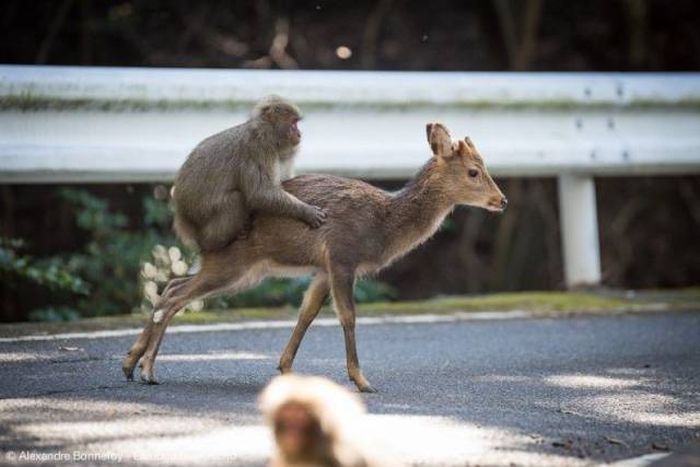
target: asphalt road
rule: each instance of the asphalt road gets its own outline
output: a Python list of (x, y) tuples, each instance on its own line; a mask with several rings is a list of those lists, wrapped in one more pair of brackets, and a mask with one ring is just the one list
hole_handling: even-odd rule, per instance
[[(612, 317), (584, 317), (564, 319), (523, 319), (442, 323), (359, 325), (358, 342), (363, 371), (379, 393), (363, 395), (371, 414), (366, 427), (376, 445), (396, 459), (424, 465), (593, 465), (697, 443), (700, 432), (700, 313), (670, 313)], [(156, 371), (163, 385), (155, 386), (124, 382), (119, 361), (134, 336), (10, 342), (0, 341), (0, 462), (36, 464), (31, 458), (85, 465), (103, 462), (181, 464), (264, 464), (270, 449), (270, 438), (256, 409), (256, 395), (275, 374), (276, 360), (290, 333), (290, 328), (174, 333), (166, 336)], [(311, 327), (297, 357), (295, 371), (326, 376), (351, 387), (345, 376), (342, 337), (339, 327)]]

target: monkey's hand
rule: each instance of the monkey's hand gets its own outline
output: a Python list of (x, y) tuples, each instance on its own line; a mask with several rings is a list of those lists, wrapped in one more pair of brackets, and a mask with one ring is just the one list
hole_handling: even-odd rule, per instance
[(327, 217), (327, 213), (323, 209), (316, 206), (310, 206), (305, 217), (305, 221), (310, 227), (314, 229), (318, 228), (326, 222)]

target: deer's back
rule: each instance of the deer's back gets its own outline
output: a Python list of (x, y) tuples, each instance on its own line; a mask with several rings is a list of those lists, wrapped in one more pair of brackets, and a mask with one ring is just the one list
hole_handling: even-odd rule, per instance
[(299, 266), (323, 266), (328, 255), (335, 261), (347, 261), (358, 265), (378, 261), (386, 241), (383, 221), (387, 214), (389, 195), (381, 189), (360, 181), (328, 175), (304, 175), (283, 182), (284, 189), (306, 203), (318, 206), (326, 210), (328, 217), (326, 223), (318, 229), (311, 229), (305, 224), (294, 219), (262, 215), (256, 216), (250, 240), (256, 251), (280, 265)]

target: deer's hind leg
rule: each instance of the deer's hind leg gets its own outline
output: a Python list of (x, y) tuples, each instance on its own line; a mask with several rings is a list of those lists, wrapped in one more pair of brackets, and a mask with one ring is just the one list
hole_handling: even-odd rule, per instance
[(329, 284), (328, 277), (325, 273), (321, 272), (314, 278), (306, 292), (300, 310), (298, 320), (291, 337), (285, 349), (281, 355), (278, 368), (281, 373), (287, 373), (291, 371), (292, 364), (300, 344), (309, 326), (318, 314), (329, 291)]
[(166, 286), (162, 293), (160, 301), (156, 306), (154, 311), (148, 319), (143, 330), (137, 339), (131, 347), (122, 362), (122, 369), (127, 381), (133, 381), (133, 373), (136, 365), (145, 352), (153, 329), (153, 314), (159, 309), (161, 304), (191, 280), (195, 276), (186, 276), (184, 277), (172, 279)]
[(161, 294), (162, 300), (166, 299), (183, 286), (196, 275), (190, 274), (184, 276), (175, 278), (170, 280), (164, 289)]
[(127, 353), (122, 362), (122, 369), (127, 381), (133, 381), (134, 368), (145, 351), (153, 328), (152, 314), (147, 320), (141, 333)]
[(225, 291), (233, 293), (249, 288), (259, 283), (264, 276), (262, 268), (248, 267), (248, 262), (242, 260), (239, 265), (220, 269), (214, 268), (204, 269), (191, 280), (182, 285), (168, 298), (159, 306), (160, 315), (154, 313), (153, 326), (146, 350), (141, 361), (141, 380), (150, 384), (158, 384), (154, 372), (154, 365), (166, 328), (177, 312), (191, 301)]
[(146, 327), (150, 329), (146, 348), (141, 359), (141, 380), (150, 384), (158, 384), (154, 372), (154, 366), (156, 357), (166, 329), (175, 314), (192, 301), (214, 293), (226, 287), (226, 281), (222, 278), (218, 280), (213, 280), (204, 275), (198, 275), (176, 289), (156, 308)]
[(331, 270), (330, 280), (331, 292), (335, 309), (341, 323), (344, 335), (346, 350), (347, 369), (349, 377), (361, 392), (377, 392), (365, 377), (360, 368), (356, 345), (355, 332), (355, 327), (356, 313), (353, 295), (355, 277), (353, 269), (334, 266)]

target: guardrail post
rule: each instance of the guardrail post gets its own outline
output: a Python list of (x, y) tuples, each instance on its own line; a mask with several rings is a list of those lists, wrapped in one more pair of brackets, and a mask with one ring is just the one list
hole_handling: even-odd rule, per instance
[(564, 268), (566, 284), (568, 288), (598, 285), (601, 281), (601, 270), (598, 223), (597, 218), (595, 184), (593, 176), (561, 175), (558, 180), (560, 220), (563, 246)]

